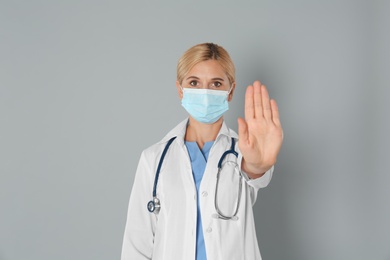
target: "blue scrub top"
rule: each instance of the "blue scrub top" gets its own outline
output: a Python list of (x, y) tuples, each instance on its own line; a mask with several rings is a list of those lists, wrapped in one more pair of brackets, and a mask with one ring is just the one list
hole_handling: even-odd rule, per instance
[(199, 197), (199, 189), (200, 185), (206, 166), (209, 153), (214, 141), (206, 142), (201, 150), (195, 142), (187, 142), (186, 140), (185, 144), (187, 148), (190, 157), (192, 169), (193, 176), (196, 187), (197, 193), (197, 223), (196, 242), (197, 240), (196, 249), (196, 260), (206, 260), (206, 252), (203, 233), (201, 216), (200, 212)]

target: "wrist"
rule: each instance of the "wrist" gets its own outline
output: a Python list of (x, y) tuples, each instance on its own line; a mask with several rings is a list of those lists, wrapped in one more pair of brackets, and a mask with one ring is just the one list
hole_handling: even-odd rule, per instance
[(252, 179), (258, 178), (264, 175), (272, 166), (273, 165), (267, 166), (268, 165), (254, 164), (248, 163), (243, 159), (241, 167), (244, 172)]

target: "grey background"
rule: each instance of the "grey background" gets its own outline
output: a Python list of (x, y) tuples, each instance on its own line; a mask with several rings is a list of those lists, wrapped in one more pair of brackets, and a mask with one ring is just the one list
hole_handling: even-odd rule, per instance
[(2, 1), (0, 6), (0, 259), (119, 259), (128, 201), (136, 167), (141, 151), (157, 141), (186, 116), (175, 91), (176, 63), (183, 52), (194, 44), (209, 41), (219, 43), (229, 51), (236, 65), (238, 87), (225, 119), (233, 129), (237, 129), (236, 117), (243, 116), (244, 92), (247, 85), (258, 78), (267, 85), (271, 94), (279, 103), (285, 138), (271, 185), (260, 191), (255, 210), (257, 231), (263, 259), (390, 259), (389, 152), (389, 70), (390, 66), (389, 1), (274, 1), (184, 1), (180, 2), (130, 1)]

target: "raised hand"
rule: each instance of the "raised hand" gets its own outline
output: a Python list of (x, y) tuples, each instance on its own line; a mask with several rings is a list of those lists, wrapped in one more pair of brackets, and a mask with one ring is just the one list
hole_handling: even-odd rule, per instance
[(258, 81), (255, 81), (253, 85), (248, 86), (245, 97), (245, 119), (238, 118), (239, 148), (243, 156), (242, 169), (248, 174), (250, 178), (256, 178), (261, 176), (276, 163), (277, 157), (281, 147), (283, 139), (283, 131), (281, 126), (277, 104), (275, 100), (270, 100), (268, 92), (265, 86)]

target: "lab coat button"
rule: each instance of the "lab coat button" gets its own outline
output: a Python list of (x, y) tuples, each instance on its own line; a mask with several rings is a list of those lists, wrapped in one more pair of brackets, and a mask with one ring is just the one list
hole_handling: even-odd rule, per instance
[(208, 196), (208, 194), (205, 190), (204, 192), (203, 190), (202, 195), (204, 197)]
[(212, 228), (210, 227), (206, 229), (207, 234), (208, 233), (211, 233), (212, 232)]

